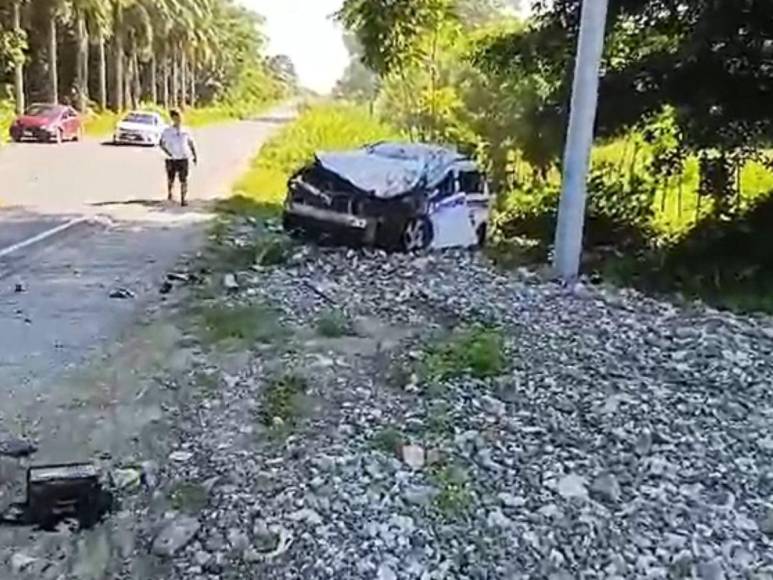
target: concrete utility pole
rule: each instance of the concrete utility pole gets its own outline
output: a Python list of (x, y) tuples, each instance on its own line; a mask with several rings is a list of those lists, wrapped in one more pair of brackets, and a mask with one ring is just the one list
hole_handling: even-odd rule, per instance
[(578, 277), (581, 259), (587, 188), (587, 182), (598, 102), (598, 92), (601, 62), (603, 51), (608, 5), (608, 0), (582, 0), (582, 19), (578, 45), (570, 116), (564, 160), (562, 190), (555, 241), (554, 267), (556, 274), (565, 280), (571, 280)]

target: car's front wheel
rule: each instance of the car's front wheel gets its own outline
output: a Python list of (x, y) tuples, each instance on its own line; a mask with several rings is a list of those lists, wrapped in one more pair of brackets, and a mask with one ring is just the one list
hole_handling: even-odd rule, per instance
[(478, 244), (481, 248), (485, 246), (488, 238), (488, 225), (484, 222), (479, 226), (477, 230), (477, 234)]
[(434, 232), (431, 221), (426, 217), (418, 217), (410, 220), (406, 225), (402, 235), (402, 246), (405, 251), (410, 252), (415, 252), (427, 249), (431, 244), (434, 236)]

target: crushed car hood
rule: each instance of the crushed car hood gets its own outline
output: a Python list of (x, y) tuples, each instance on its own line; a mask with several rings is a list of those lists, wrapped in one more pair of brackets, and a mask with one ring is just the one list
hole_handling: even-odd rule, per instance
[(326, 170), (339, 176), (361, 191), (382, 199), (388, 199), (400, 196), (420, 188), (431, 189), (440, 183), (446, 176), (448, 167), (454, 163), (466, 158), (455, 151), (440, 146), (428, 145), (392, 143), (382, 143), (346, 152), (322, 153), (317, 154), (317, 163)]

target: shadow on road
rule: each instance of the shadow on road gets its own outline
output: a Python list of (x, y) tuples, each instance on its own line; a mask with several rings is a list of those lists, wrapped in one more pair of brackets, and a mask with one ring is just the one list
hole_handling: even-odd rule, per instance
[(89, 205), (92, 207), (105, 208), (136, 207), (149, 209), (154, 212), (177, 213), (208, 213), (212, 212), (215, 206), (215, 200), (204, 200), (196, 199), (190, 200), (188, 206), (181, 206), (179, 201), (170, 201), (158, 198), (148, 199), (139, 198), (135, 199), (93, 202)]

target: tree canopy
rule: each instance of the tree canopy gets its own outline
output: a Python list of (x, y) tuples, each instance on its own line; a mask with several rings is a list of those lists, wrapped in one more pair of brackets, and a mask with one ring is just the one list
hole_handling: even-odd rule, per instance
[(15, 85), (16, 100), (62, 100), (84, 109), (90, 99), (103, 109), (109, 102), (116, 111), (145, 101), (178, 106), (217, 101), (243, 104), (275, 98), (283, 89), (290, 66), (277, 71), (269, 66), (264, 55), (265, 38), (262, 32), (263, 18), (232, 0), (0, 0), (0, 85)]

